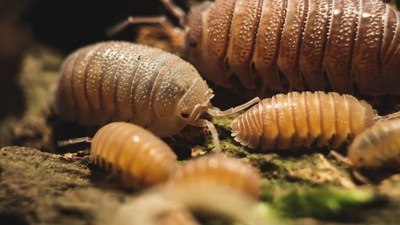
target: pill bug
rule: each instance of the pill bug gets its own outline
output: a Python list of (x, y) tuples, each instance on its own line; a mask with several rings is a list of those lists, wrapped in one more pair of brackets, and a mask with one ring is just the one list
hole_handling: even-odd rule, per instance
[(258, 198), (260, 194), (261, 182), (261, 178), (257, 170), (250, 165), (238, 159), (221, 154), (212, 154), (214, 155), (205, 156), (189, 161), (185, 164), (183, 168), (176, 172), (171, 178), (168, 183), (170, 185), (183, 187), (189, 185), (195, 185), (199, 183), (214, 183), (218, 185), (230, 187), (247, 194), (255, 198)]
[(280, 91), (295, 90), (327, 90), (342, 93), (359, 93), (371, 96), (387, 94), (400, 94), (400, 66), (398, 62), (400, 58), (400, 14), (390, 6), (378, 0), (365, 0), (361, 1), (335, 0), (217, 0), (213, 2), (206, 2), (192, 8), (187, 18), (186, 31), (186, 39), (189, 62), (193, 64), (205, 78), (223, 87), (231, 87), (230, 77), (237, 77), (246, 89), (267, 89)]
[(353, 168), (368, 167), (379, 167), (387, 163), (394, 161), (398, 163), (398, 160), (400, 156), (400, 119), (391, 120), (379, 122), (368, 128), (363, 132), (358, 135), (349, 146), (347, 156), (350, 161)]
[(115, 175), (120, 175), (126, 184), (138, 187), (151, 185), (164, 182), (168, 179), (173, 172), (178, 168), (177, 157), (174, 152), (170, 149), (168, 145), (155, 135), (139, 126), (124, 122), (114, 122), (101, 127), (92, 140), (90, 159), (96, 164), (110, 171)]
[(213, 137), (215, 149), (219, 151), (219, 143), (216, 129), (210, 121), (199, 118), (204, 112), (214, 116), (219, 116), (232, 113), (254, 103), (259, 100), (251, 101), (235, 109), (230, 109), (222, 111), (212, 107), (210, 100), (213, 96), (213, 92), (191, 64), (176, 56), (158, 49), (127, 42), (115, 41), (108, 42), (102, 42), (83, 47), (70, 54), (65, 60), (61, 68), (61, 75), (55, 97), (55, 112), (63, 119), (77, 122), (82, 125), (102, 125), (114, 121), (128, 121), (143, 127), (160, 137), (170, 136), (178, 133), (188, 124), (199, 127), (208, 127)]
[(333, 148), (337, 148), (344, 143), (352, 139), (357, 135), (372, 125), (377, 121), (381, 121), (395, 118), (399, 115), (395, 113), (387, 116), (378, 116), (376, 112), (369, 104), (350, 95), (343, 94), (343, 95), (333, 92), (328, 93), (320, 92), (307, 92), (290, 92), (287, 94), (279, 94), (272, 97), (264, 99), (258, 104), (254, 106), (233, 121), (231, 125), (232, 131), (232, 136), (240, 143), (251, 148), (259, 148), (264, 150), (271, 149), (285, 149), (299, 147), (310, 147), (312, 144), (318, 147), (327, 146)]

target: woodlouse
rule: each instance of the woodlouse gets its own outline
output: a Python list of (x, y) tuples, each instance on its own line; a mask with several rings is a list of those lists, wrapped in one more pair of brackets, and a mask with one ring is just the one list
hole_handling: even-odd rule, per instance
[(176, 172), (171, 178), (169, 182), (170, 185), (183, 187), (191, 185), (196, 185), (200, 183), (214, 183), (217, 185), (226, 186), (247, 194), (257, 199), (260, 196), (261, 180), (260, 174), (250, 165), (238, 159), (229, 157), (222, 154), (214, 154), (209, 156), (204, 156), (187, 162), (182, 169)]
[[(192, 213), (196, 215), (206, 216), (212, 218), (221, 218), (225, 221), (240, 222), (240, 224), (258, 225), (277, 224), (285, 224), (270, 213), (265, 214), (265, 212), (261, 215), (259, 208), (259, 201), (241, 192), (231, 188), (200, 180), (199, 182), (192, 185), (178, 186), (171, 187), (164, 185), (158, 186), (149, 190), (131, 200), (126, 201), (122, 206), (118, 207), (116, 212), (108, 210), (104, 213), (107, 218), (110, 222), (105, 224), (120, 225), (145, 224), (147, 225), (164, 224), (166, 219), (174, 224), (204, 224), (204, 218), (201, 223), (186, 213)], [(174, 217), (173, 213), (186, 214), (185, 218), (171, 221)]]
[(320, 92), (291, 92), (286, 95), (280, 94), (265, 99), (234, 120), (231, 125), (232, 129), (232, 136), (240, 143), (251, 148), (270, 149), (284, 149), (304, 146), (309, 147), (314, 143), (318, 148), (327, 145), (333, 148), (337, 148), (343, 143), (352, 139), (357, 135), (372, 125), (378, 120), (384, 120), (388, 117), (379, 117), (369, 104), (350, 95), (343, 94), (343, 95), (333, 92), (328, 93)]
[(378, 122), (357, 136), (349, 146), (347, 156), (351, 163), (351, 166), (355, 168), (366, 167), (378, 167), (383, 165), (388, 162), (393, 161), (399, 162), (398, 161), (400, 154), (400, 119), (395, 119), (393, 120)]
[(61, 69), (61, 76), (56, 93), (55, 104), (55, 111), (61, 118), (71, 121), (76, 121), (83, 125), (102, 125), (112, 121), (128, 121), (143, 127), (149, 130), (158, 136), (163, 137), (170, 136), (178, 133), (188, 124), (199, 127), (208, 127), (213, 136), (213, 140), (216, 151), (220, 150), (217, 132), (213, 124), (209, 120), (199, 118), (204, 113), (216, 116), (226, 115), (244, 108), (259, 101), (256, 99), (236, 108), (222, 111), (212, 107), (210, 100), (213, 96), (213, 92), (192, 65), (176, 56), (158, 49), (127, 42), (110, 41), (93, 44), (79, 49), (69, 55), (65, 60)]
[(213, 2), (206, 2), (193, 8), (188, 16), (186, 40), (189, 60), (205, 78), (221, 86), (228, 87), (232, 84), (228, 78), (235, 74), (246, 89), (265, 88), (280, 91), (289, 90), (284, 86), (287, 82), (292, 89), (329, 90), (342, 93), (353, 93), (355, 88), (363, 94), (373, 96), (385, 94), (400, 94), (400, 62), (400, 13), (388, 5), (379, 0), (347, 1), (335, 0), (217, 0)]
[(380, 0), (366, 0), (360, 1), (338, 0), (219, 0), (212, 2), (206, 1), (192, 8), (187, 16), (173, 4), (171, 0), (160, 1), (179, 19), (182, 28), (180, 32), (175, 29), (161, 17), (154, 19), (128, 19), (117, 26), (115, 30), (120, 30), (129, 23), (154, 22), (164, 24), (171, 36), (179, 36), (178, 41), (183, 35), (185, 40), (184, 47), (188, 59), (199, 71), (202, 76), (220, 86), (228, 88), (232, 86), (232, 78), (237, 77), (244, 88), (248, 90), (255, 89), (259, 96), (269, 95), (273, 92), (292, 90), (334, 91), (341, 93), (359, 93), (371, 96), (387, 94), (400, 94), (400, 63), (400, 13)]
[(139, 126), (133, 124), (122, 122), (116, 122), (105, 125), (97, 132), (92, 140), (91, 153), (90, 157), (93, 162), (111, 171), (115, 175), (122, 175), (123, 181), (134, 186), (145, 186), (160, 183), (166, 181), (170, 176), (178, 168), (177, 157), (174, 152), (170, 149), (168, 145), (155, 135)]

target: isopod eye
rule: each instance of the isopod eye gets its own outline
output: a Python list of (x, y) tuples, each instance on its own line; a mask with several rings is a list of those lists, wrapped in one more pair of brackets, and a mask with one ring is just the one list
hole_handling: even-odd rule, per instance
[(185, 113), (181, 113), (181, 117), (187, 119), (189, 116), (189, 114)]
[(193, 48), (197, 47), (197, 42), (193, 40), (189, 40), (188, 45), (189, 43), (189, 47)]

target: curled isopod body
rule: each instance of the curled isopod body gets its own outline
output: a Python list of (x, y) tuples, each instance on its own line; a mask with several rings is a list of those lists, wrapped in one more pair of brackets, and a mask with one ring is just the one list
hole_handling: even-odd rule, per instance
[(348, 157), (351, 163), (354, 168), (365, 167), (378, 167), (383, 165), (392, 161), (396, 161), (397, 163), (400, 156), (400, 119), (393, 119), (395, 120), (390, 120), (378, 122), (361, 133), (357, 136), (355, 138), (348, 148)]
[(133, 124), (122, 122), (113, 122), (102, 127), (95, 135), (92, 142), (90, 159), (96, 164), (109, 170), (116, 175), (122, 175), (123, 181), (132, 186), (146, 186), (163, 182), (167, 180), (174, 171), (178, 168), (177, 157), (174, 152), (170, 149), (168, 145), (155, 135), (139, 126)]
[(365, 0), (361, 1), (337, 0), (217, 0), (213, 2), (206, 2), (193, 8), (188, 16), (186, 42), (189, 60), (205, 78), (221, 86), (231, 87), (231, 76), (237, 77), (242, 85), (247, 89), (273, 90), (280, 91), (295, 90), (327, 90), (342, 93), (350, 93), (359, 92), (366, 95), (400, 94), (400, 42), (400, 13), (380, 0)]
[(239, 159), (234, 158), (221, 154), (214, 154), (209, 156), (205, 156), (187, 162), (182, 169), (176, 172), (170, 179), (169, 184), (176, 186), (183, 187), (193, 185), (199, 185), (203, 183), (209, 183), (229, 187), (253, 197), (257, 199), (260, 195), (261, 181), (260, 175), (255, 168)]
[(199, 118), (204, 112), (214, 116), (219, 116), (231, 113), (253, 104), (258, 99), (226, 111), (221, 111), (211, 105), (210, 100), (213, 96), (213, 92), (191, 64), (176, 56), (158, 49), (132, 43), (111, 41), (98, 43), (81, 48), (70, 54), (64, 62), (61, 71), (61, 76), (56, 93), (55, 104), (55, 111), (63, 120), (76, 121), (83, 125), (102, 125), (112, 121), (128, 121), (143, 127), (149, 130), (158, 136), (163, 137), (170, 136), (178, 133), (188, 124), (200, 127), (208, 127), (212, 134), (215, 147), (218, 152), (219, 144), (216, 129), (210, 121)]
[(284, 149), (300, 147), (309, 147), (314, 144), (318, 147), (326, 146), (337, 148), (344, 143), (350, 140), (382, 118), (378, 116), (369, 104), (350, 95), (343, 94), (343, 95), (333, 92), (328, 93), (320, 92), (290, 92), (287, 94), (279, 94), (263, 100), (258, 104), (254, 106), (233, 121), (231, 125), (232, 131), (232, 136), (243, 145), (253, 148), (259, 148), (264, 150), (271, 149)]

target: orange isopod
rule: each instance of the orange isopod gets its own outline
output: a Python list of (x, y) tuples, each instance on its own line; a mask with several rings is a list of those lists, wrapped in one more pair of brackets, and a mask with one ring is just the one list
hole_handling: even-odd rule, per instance
[[(180, 29), (168, 29), (177, 40), (185, 40), (183, 45), (188, 59), (199, 71), (202, 76), (219, 86), (229, 88), (236, 87), (265, 96), (273, 93), (294, 90), (332, 91), (349, 94), (360, 93), (364, 95), (375, 96), (387, 94), (400, 94), (400, 77), (398, 73), (400, 66), (398, 62), (400, 58), (400, 13), (390, 5), (378, 0), (352, 1), (348, 0), (225, 0), (205, 1), (197, 6), (193, 6), (187, 15), (173, 4), (173, 0), (160, 1), (180, 20)], [(148, 20), (130, 18), (117, 25), (114, 30), (119, 30), (131, 23), (156, 22), (167, 25), (165, 18), (156, 17)]]
[(287, 94), (279, 94), (265, 99), (234, 120), (231, 125), (232, 131), (232, 136), (243, 145), (253, 148), (259, 148), (264, 150), (271, 149), (284, 149), (300, 147), (309, 147), (314, 143), (317, 147), (328, 146), (333, 148), (337, 148), (347, 141), (352, 140), (355, 136), (374, 124), (374, 122), (383, 118), (377, 115), (376, 111), (366, 102), (345, 94), (341, 95), (334, 92), (327, 93), (321, 92), (291, 92)]
[(207, 1), (191, 9), (186, 26), (186, 48), (189, 60), (205, 78), (221, 86), (228, 87), (232, 86), (231, 77), (237, 77), (244, 88), (248, 90), (258, 89), (283, 91), (288, 90), (304, 90), (308, 89), (316, 91), (331, 90), (342, 93), (359, 93), (372, 96), (387, 94), (400, 94), (399, 58), (400, 32), (400, 14), (393, 7), (378, 0), (365, 0), (361, 1), (339, 0), (218, 0), (211, 2)]
[(239, 159), (234, 158), (221, 154), (211, 154), (213, 155), (204, 156), (187, 162), (182, 169), (176, 172), (170, 179), (169, 184), (181, 187), (205, 183), (212, 183), (218, 185), (231, 187), (236, 190), (240, 191), (256, 198), (260, 197), (261, 185), (261, 176), (255, 168)]
[(95, 135), (92, 142), (90, 158), (94, 163), (111, 171), (115, 175), (122, 175), (123, 181), (134, 186), (145, 186), (165, 182), (170, 176), (178, 167), (177, 157), (167, 144), (163, 142), (160, 138), (139, 126), (133, 124), (122, 122), (113, 122), (101, 128)]

